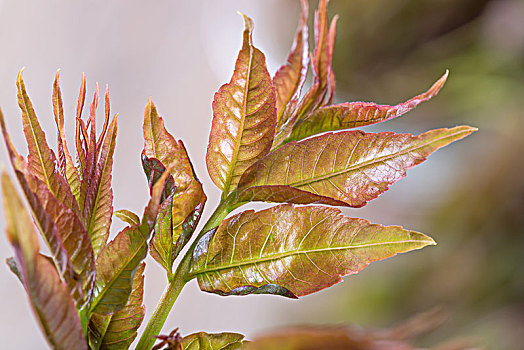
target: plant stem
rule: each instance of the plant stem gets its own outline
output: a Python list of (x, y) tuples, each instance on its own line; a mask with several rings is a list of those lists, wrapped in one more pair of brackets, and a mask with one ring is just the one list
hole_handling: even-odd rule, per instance
[(194, 250), (198, 242), (203, 235), (219, 225), (228, 214), (233, 210), (243, 204), (234, 202), (236, 195), (237, 194), (233, 193), (224, 200), (221, 201), (216, 209), (204, 226), (193, 242), (191, 246), (185, 254), (177, 268), (175, 273), (171, 278), (146, 327), (136, 347), (137, 350), (150, 350), (153, 346), (156, 340), (155, 336), (159, 334), (175, 302), (186, 283), (193, 279), (189, 275), (191, 268), (191, 261)]

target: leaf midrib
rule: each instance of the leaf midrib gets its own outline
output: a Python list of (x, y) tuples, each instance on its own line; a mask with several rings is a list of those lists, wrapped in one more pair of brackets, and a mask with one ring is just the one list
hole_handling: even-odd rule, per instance
[(246, 76), (247, 75), (246, 81), (244, 87), (243, 101), (242, 108), (243, 108), (241, 122), (240, 121), (239, 131), (235, 145), (233, 156), (231, 160), (228, 172), (226, 176), (226, 182), (223, 189), (223, 197), (229, 195), (229, 189), (234, 176), (235, 165), (236, 165), (243, 135), (244, 129), (244, 125), (246, 117), (247, 111), (247, 99), (251, 77), (251, 72), (252, 62), (254, 51), (253, 46), (249, 42), (249, 59)]
[(278, 260), (291, 256), (296, 255), (312, 253), (317, 253), (341, 250), (347, 250), (365, 248), (376, 246), (389, 245), (396, 244), (419, 243), (427, 245), (434, 244), (434, 240), (419, 240), (409, 239), (411, 240), (393, 241), (357, 245), (353, 245), (338, 247), (333, 247), (319, 248), (307, 250), (295, 250), (273, 255), (267, 257), (247, 260), (226, 265), (221, 265), (214, 267), (201, 269), (191, 273), (193, 276), (221, 270), (233, 268), (245, 265), (249, 265), (267, 262), (269, 261)]
[(462, 130), (462, 129), (455, 133), (450, 134), (434, 139), (422, 144), (418, 145), (414, 147), (409, 147), (399, 152), (381, 157), (375, 158), (373, 160), (357, 164), (353, 166), (337, 171), (317, 177), (313, 177), (308, 180), (304, 180), (292, 183), (284, 184), (294, 187), (299, 187), (311, 184), (317, 182), (329, 179), (345, 173), (355, 171), (361, 168), (364, 168), (373, 164), (383, 162), (390, 159), (395, 158), (402, 155), (416, 150), (427, 146), (444, 139), (453, 137), (459, 134), (469, 132), (466, 130)]

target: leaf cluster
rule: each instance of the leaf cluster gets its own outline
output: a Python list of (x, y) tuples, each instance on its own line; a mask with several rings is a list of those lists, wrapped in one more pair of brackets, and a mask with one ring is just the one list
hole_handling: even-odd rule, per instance
[[(57, 154), (50, 148), (27, 93), (21, 71), (17, 80), (19, 104), (29, 152), (27, 159), (18, 154), (10, 141), (4, 119), (0, 111), (0, 124), (13, 169), (30, 208), (28, 213), (8, 175), (2, 173), (2, 185), (8, 237), (15, 250), (15, 257), (8, 259), (9, 266), (22, 282), (50, 345), (59, 349), (122, 349), (130, 346), (144, 317), (143, 301), (145, 258), (148, 253), (165, 269), (169, 285), (138, 345), (139, 349), (151, 349), (179, 292), (189, 280), (196, 278), (202, 290), (223, 295), (272, 294), (296, 298), (316, 292), (342, 281), (343, 276), (358, 273), (370, 263), (435, 243), (429, 236), (397, 226), (383, 226), (343, 215), (335, 206), (361, 208), (405, 176), (408, 169), (423, 162), (434, 151), (472, 133), (476, 128), (465, 126), (433, 130), (417, 135), (388, 132), (370, 133), (352, 129), (388, 120), (402, 115), (435, 96), (445, 83), (447, 73), (425, 92), (397, 105), (354, 102), (334, 104), (335, 80), (332, 64), (337, 17), (328, 22), (327, 0), (321, 0), (315, 15), (315, 47), (309, 53), (308, 2), (303, 0), (301, 15), (293, 44), (286, 62), (272, 78), (268, 71), (264, 54), (252, 44), (253, 21), (244, 15), (243, 41), (230, 82), (220, 87), (212, 100), (213, 118), (206, 159), (209, 177), (222, 192), (221, 201), (176, 267), (175, 261), (195, 232), (207, 199), (184, 144), (170, 135), (151, 98), (145, 109), (143, 126), (144, 144), (141, 161), (150, 191), (150, 198), (141, 217), (125, 209), (113, 212), (111, 181), (117, 129), (117, 115), (110, 119), (109, 93), (105, 94), (104, 123), (101, 131), (97, 132), (96, 119), (99, 97), (97, 85), (86, 120), (83, 115), (87, 87), (82, 77), (75, 122), (75, 161), (66, 142), (63, 105), (57, 74), (53, 87), (53, 108), (57, 130)], [(243, 336), (231, 333), (215, 335), (200, 333), (182, 338), (175, 333), (163, 337), (159, 347), (192, 349), (239, 348), (244, 346)], [(228, 217), (231, 211), (256, 200), (278, 204), (262, 211), (247, 210)], [(112, 241), (108, 239), (113, 214), (128, 224)], [(37, 230), (49, 247), (50, 257), (40, 253)], [(306, 88), (306, 76), (313, 73), (313, 84)]]

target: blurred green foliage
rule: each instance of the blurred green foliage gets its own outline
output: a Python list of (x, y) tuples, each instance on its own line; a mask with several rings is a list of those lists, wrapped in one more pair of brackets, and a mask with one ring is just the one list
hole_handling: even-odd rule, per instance
[[(434, 344), (442, 339), (472, 337), (479, 343), (494, 349), (516, 349), (524, 343), (524, 156), (524, 115), (522, 108), (524, 93), (524, 0), (362, 0), (340, 1), (333, 0), (330, 4), (330, 14), (339, 14), (337, 42), (334, 56), (338, 101), (375, 100), (379, 103), (395, 104), (423, 90), (446, 69), (450, 69), (450, 78), (438, 97), (409, 115), (382, 126), (380, 130), (399, 127), (413, 131), (463, 123), (476, 126), (481, 130), (460, 147), (452, 148), (447, 156), (446, 164), (460, 163), (447, 179), (441, 197), (420, 205), (427, 208), (421, 216), (406, 203), (399, 203), (405, 212), (398, 222), (415, 224), (439, 243), (437, 247), (401, 260), (378, 266), (373, 273), (349, 278), (319, 313), (319, 322), (329, 322), (333, 317), (341, 322), (386, 326), (410, 315), (440, 304), (449, 314), (449, 321), (430, 336), (420, 340), (421, 345)], [(416, 198), (406, 202), (416, 203)]]

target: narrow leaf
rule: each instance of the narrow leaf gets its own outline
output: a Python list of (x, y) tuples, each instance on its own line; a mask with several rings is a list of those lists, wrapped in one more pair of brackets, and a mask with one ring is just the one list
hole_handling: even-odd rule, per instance
[(53, 195), (44, 182), (29, 172), (22, 157), (15, 152), (6, 129), (3, 116), (0, 111), (0, 124), (7, 149), (13, 168), (30, 206), (37, 223), (50, 249), (59, 273), (66, 282), (79, 308), (90, 296), (94, 281), (94, 257), (89, 237), (81, 221), (76, 214)]
[(410, 111), (416, 107), (421, 103), (429, 100), (437, 94), (443, 86), (449, 73), (447, 72), (425, 92), (405, 102), (393, 106), (364, 102), (350, 102), (322, 107), (313, 112), (298, 122), (285, 142), (304, 139), (310, 136), (328, 131), (332, 131), (360, 127), (381, 122), (398, 117)]
[[(377, 133), (365, 133), (359, 130), (325, 134), (298, 142), (292, 142), (274, 151), (247, 170), (242, 177), (238, 190), (239, 201), (251, 200), (287, 202), (295, 202), (293, 198), (299, 190), (311, 195), (310, 200), (295, 201), (301, 204), (318, 202), (331, 204), (318, 199), (318, 196), (328, 197), (352, 207), (360, 207), (389, 189), (390, 185), (405, 177), (407, 170), (424, 161), (430, 154), (452, 142), (463, 138), (477, 130), (468, 126), (459, 126), (449, 129), (436, 129), (416, 136), (409, 134), (395, 134), (391, 132)], [(269, 195), (266, 186), (286, 186), (294, 188), (293, 192), (286, 188), (275, 195)], [(300, 199), (308, 198), (305, 194)]]
[(223, 199), (235, 189), (242, 173), (250, 166), (269, 152), (275, 134), (276, 120), (275, 93), (270, 76), (267, 70), (264, 55), (252, 45), (252, 37), (253, 23), (251, 19), (244, 16), (245, 26), (243, 37), (243, 45), (237, 59), (234, 72), (230, 82), (222, 86), (215, 95), (213, 103), (213, 119), (206, 158), (208, 172), (212, 180), (223, 192)]
[(145, 312), (145, 308), (143, 305), (144, 281), (144, 275), (145, 263), (141, 263), (135, 274), (133, 281), (131, 294), (125, 307), (109, 316), (104, 316), (97, 314), (93, 314), (90, 321), (89, 328), (89, 337), (92, 350), (101, 349), (128, 349), (136, 337), (138, 329), (143, 320)]
[(86, 216), (88, 233), (96, 256), (107, 241), (113, 213), (113, 194), (111, 186), (113, 157), (116, 144), (117, 126), (117, 116), (115, 116), (109, 126), (101, 147), (100, 158), (96, 166), (96, 171), (94, 180), (88, 190), (86, 197), (86, 203), (92, 201), (90, 215)]
[(4, 172), (2, 178), (2, 186), (4, 209), (6, 217), (6, 229), (9, 240), (15, 249), (17, 265), (23, 277), (23, 283), (29, 295), (33, 309), (39, 320), (40, 325), (51, 347), (58, 349), (87, 349), (83, 334), (81, 323), (74, 304), (67, 287), (60, 279), (54, 266), (45, 258), (39, 254), (39, 246), (36, 233), (32, 225), (31, 220), (20, 199), (12, 183)]
[(384, 226), (372, 224), (365, 220), (351, 218), (341, 215), (340, 210), (334, 208), (310, 206), (306, 207), (294, 207), (290, 205), (282, 205), (258, 212), (248, 211), (236, 215), (222, 222), (217, 230), (209, 232), (199, 241), (194, 253), (192, 274), (197, 277), (201, 290), (226, 295), (242, 295), (254, 293), (277, 294), (289, 297), (299, 297), (316, 292), (342, 281), (342, 276), (358, 273), (370, 263), (435, 243), (431, 238), (421, 233), (405, 230), (397, 226)]
[(134, 213), (130, 211), (125, 209), (121, 209), (121, 210), (116, 211), (112, 214), (117, 217), (124, 222), (130, 225), (136, 225), (140, 223), (140, 218)]
[(183, 350), (231, 350), (242, 349), (247, 342), (243, 340), (245, 336), (235, 333), (224, 333), (212, 334), (203, 332), (199, 332), (187, 336), (183, 338)]
[(63, 104), (59, 82), (59, 70), (57, 72), (53, 86), (53, 96), (52, 94), (54, 116), (58, 131), (57, 139), (59, 156), (60, 171), (67, 181), (71, 189), (72, 193), (78, 201), (80, 189), (80, 178), (78, 170), (75, 166), (67, 145), (64, 126), (64, 117)]
[(168, 174), (172, 167), (170, 167), (158, 181), (154, 186), (151, 198), (145, 210), (141, 221), (139, 225), (128, 226), (116, 236), (114, 240), (108, 243), (101, 251), (97, 258), (96, 263), (97, 277), (95, 283), (95, 294), (89, 311), (105, 315), (109, 314), (122, 309), (126, 304), (132, 288), (132, 283), (135, 273), (141, 262), (146, 257), (147, 251), (147, 242), (154, 227), (160, 204), (160, 200)]
[(278, 148), (285, 140), (291, 132), (295, 124), (316, 109), (332, 101), (335, 88), (335, 78), (332, 66), (332, 59), (335, 41), (337, 16), (334, 17), (329, 27), (327, 8), (328, 0), (319, 0), (318, 10), (315, 13), (315, 48), (312, 60), (312, 65), (314, 76), (314, 80), (313, 84), (285, 122), (279, 129), (273, 142), (272, 149)]
[(76, 117), (76, 130), (75, 137), (77, 154), (79, 165), (80, 170), (80, 174), (83, 174), (85, 170), (85, 161), (87, 148), (82, 141), (87, 141), (87, 137), (84, 137), (84, 140), (82, 140), (82, 128), (83, 122), (81, 118), (85, 100), (86, 92), (86, 86), (85, 75), (83, 72), (82, 78), (78, 100), (77, 106)]
[(307, 24), (308, 18), (308, 1), (302, 0), (301, 5), (302, 10), (294, 40), (291, 50), (287, 58), (286, 64), (279, 68), (273, 79), (273, 84), (275, 88), (276, 94), (277, 124), (277, 131), (283, 123), (284, 124), (298, 101), (306, 78), (309, 63), (308, 34), (308, 28)]
[(78, 205), (67, 183), (54, 165), (58, 163), (54, 153), (48, 146), (44, 132), (41, 128), (31, 102), (27, 94), (24, 82), (22, 78), (22, 72), (20, 70), (17, 81), (19, 106), (22, 111), (23, 127), (29, 150), (28, 161), (28, 168), (30, 172), (43, 182), (44, 182), (51, 192), (57, 199), (75, 212), (79, 213)]

